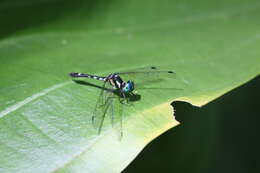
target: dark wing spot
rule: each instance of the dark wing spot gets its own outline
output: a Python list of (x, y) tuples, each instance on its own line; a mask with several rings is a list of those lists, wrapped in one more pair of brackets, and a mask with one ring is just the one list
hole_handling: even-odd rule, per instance
[(158, 69), (156, 67), (152, 66), (151, 69)]
[(168, 71), (168, 73), (175, 73), (172, 71)]

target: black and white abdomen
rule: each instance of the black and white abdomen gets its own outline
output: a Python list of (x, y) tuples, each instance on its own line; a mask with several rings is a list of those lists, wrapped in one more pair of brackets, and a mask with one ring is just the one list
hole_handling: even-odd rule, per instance
[(69, 74), (71, 75), (69, 76), (74, 77), (85, 77), (98, 80), (102, 81), (106, 81), (107, 77), (103, 77), (87, 74), (81, 73), (77, 73), (73, 72)]
[(81, 78), (79, 77), (84, 77), (93, 79), (103, 81), (108, 82), (114, 87), (112, 88), (118, 89), (122, 89), (124, 87), (125, 83), (122, 79), (118, 74), (111, 74), (106, 77), (102, 77), (94, 75), (87, 74), (83, 73), (77, 73), (73, 72), (69, 74), (72, 77)]

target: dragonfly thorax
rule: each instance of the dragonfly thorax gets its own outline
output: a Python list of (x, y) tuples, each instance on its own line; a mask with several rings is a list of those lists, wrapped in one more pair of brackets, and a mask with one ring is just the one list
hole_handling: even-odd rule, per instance
[(115, 89), (118, 89), (125, 93), (128, 93), (133, 91), (134, 89), (134, 82), (130, 80), (126, 82), (124, 82), (122, 78), (117, 74), (112, 74), (108, 76), (107, 79), (110, 83)]

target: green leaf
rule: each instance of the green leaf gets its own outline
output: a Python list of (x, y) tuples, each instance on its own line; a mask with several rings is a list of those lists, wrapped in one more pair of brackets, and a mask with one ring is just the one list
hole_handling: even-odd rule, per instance
[[(39, 1), (27, 0), (8, 0), (0, 2), (1, 35), (0, 46), (1, 63), (0, 68), (1, 81), (0, 88), (0, 172), (118, 172), (124, 169), (149, 142), (162, 133), (178, 124), (174, 119), (170, 103), (175, 100), (186, 101), (194, 105), (201, 106), (255, 77), (259, 74), (260, 39), (259, 2), (255, 0), (248, 1), (236, 0), (221, 0), (214, 2), (203, 0), (196, 1), (138, 0), (85, 1), (81, 0), (69, 1), (61, 0), (51, 1), (43, 0)], [(101, 134), (97, 135), (96, 131), (92, 126), (91, 117), (100, 89), (95, 87), (75, 84), (68, 76), (68, 72), (84, 72), (92, 74), (103, 75), (123, 70), (129, 70), (151, 65), (170, 68), (177, 74), (176, 79), (169, 81), (165, 84), (154, 84), (153, 88), (165, 88), (163, 89), (149, 89), (138, 91), (141, 96), (141, 100), (135, 102), (124, 110), (123, 129), (124, 135), (122, 140), (118, 140), (116, 130), (111, 127), (109, 118), (107, 118)], [(97, 81), (92, 82), (98, 85), (103, 85)]]

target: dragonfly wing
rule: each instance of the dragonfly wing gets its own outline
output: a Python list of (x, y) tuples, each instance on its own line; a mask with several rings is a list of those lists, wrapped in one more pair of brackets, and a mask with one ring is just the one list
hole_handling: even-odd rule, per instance
[(135, 86), (139, 87), (145, 85), (156, 82), (162, 82), (166, 80), (170, 80), (175, 78), (176, 76), (176, 75), (173, 71), (169, 70), (162, 70), (156, 67), (146, 67), (144, 68), (134, 69), (133, 71), (127, 72), (120, 72), (116, 74), (120, 75), (124, 80), (130, 80), (134, 81), (135, 85)]
[[(121, 139), (123, 135), (122, 119), (123, 111), (123, 105), (125, 102), (125, 98), (120, 97), (114, 93), (112, 89), (107, 89), (109, 90), (101, 90), (95, 109), (93, 114), (92, 121), (94, 126), (98, 131), (99, 135), (100, 134), (103, 126), (106, 115), (110, 116), (111, 123), (114, 129), (118, 132), (119, 132), (119, 138)], [(111, 86), (107, 84), (109, 82), (105, 82), (107, 83), (104, 83), (103, 88), (108, 88)]]
[(122, 101), (120, 100), (123, 99), (119, 97), (117, 100), (117, 103), (116, 101), (117, 106), (114, 106), (118, 109), (116, 111), (119, 118), (119, 124), (120, 140), (123, 136), (123, 111), (124, 105)]
[(122, 98), (118, 96), (115, 97), (114, 96), (112, 100), (111, 98), (111, 100), (110, 115), (113, 128), (118, 132), (119, 132), (119, 138), (121, 139), (123, 136), (123, 110), (125, 101), (124, 99), (126, 98)]
[(110, 86), (108, 82), (104, 82), (102, 89), (98, 98), (96, 106), (93, 113), (92, 120), (93, 126), (97, 129), (99, 134), (101, 132), (105, 117), (111, 105), (111, 97), (113, 94), (113, 92), (109, 89), (106, 90), (105, 88), (109, 88), (109, 86)]

